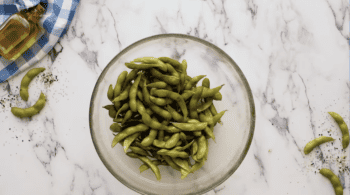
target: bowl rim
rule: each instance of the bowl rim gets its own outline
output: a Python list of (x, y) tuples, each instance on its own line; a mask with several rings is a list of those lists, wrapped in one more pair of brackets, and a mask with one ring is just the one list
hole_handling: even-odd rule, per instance
[(91, 98), (90, 102), (89, 115), (89, 124), (90, 132), (95, 149), (102, 162), (110, 173), (120, 182), (127, 187), (132, 190), (138, 193), (143, 194), (149, 193), (145, 192), (131, 185), (112, 170), (112, 168), (108, 165), (107, 161), (100, 152), (99, 146), (95, 143), (96, 139), (95, 139), (92, 127), (93, 125), (92, 115), (93, 109), (93, 103), (96, 96), (97, 90), (97, 86), (101, 81), (106, 73), (106, 70), (110, 68), (120, 56), (132, 49), (140, 44), (147, 42), (151, 40), (170, 37), (175, 38), (183, 38), (198, 42), (207, 46), (213, 49), (217, 52), (226, 57), (230, 63), (231, 63), (242, 80), (243, 84), (247, 91), (251, 116), (250, 127), (248, 135), (248, 140), (245, 145), (242, 153), (239, 157), (238, 163), (229, 170), (222, 178), (212, 185), (207, 187), (200, 191), (195, 193), (189, 193), (188, 195), (196, 194), (200, 193), (201, 194), (206, 193), (211, 190), (223, 183), (225, 181), (236, 171), (243, 161), (249, 150), (254, 134), (256, 117), (254, 100), (251, 89), (246, 78), (243, 73), (239, 67), (231, 57), (225, 52), (217, 46), (209, 42), (194, 36), (184, 34), (174, 33), (167, 34), (163, 34), (153, 35), (142, 39), (133, 43), (125, 48), (116, 55), (107, 65), (102, 71), (95, 85)]

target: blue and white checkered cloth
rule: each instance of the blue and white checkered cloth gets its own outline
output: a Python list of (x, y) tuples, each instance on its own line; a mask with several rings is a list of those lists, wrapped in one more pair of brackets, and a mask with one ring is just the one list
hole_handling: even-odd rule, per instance
[(45, 28), (46, 32), (36, 43), (17, 59), (14, 61), (10, 61), (0, 56), (0, 83), (4, 82), (9, 78), (17, 74), (22, 71), (24, 71), (34, 64), (41, 60), (43, 57), (49, 53), (58, 41), (66, 32), (72, 20), (80, 0), (0, 0), (0, 25), (9, 17), (13, 14), (25, 9), (36, 6), (39, 2), (48, 3), (46, 11), (43, 16), (40, 20), (40, 24)]

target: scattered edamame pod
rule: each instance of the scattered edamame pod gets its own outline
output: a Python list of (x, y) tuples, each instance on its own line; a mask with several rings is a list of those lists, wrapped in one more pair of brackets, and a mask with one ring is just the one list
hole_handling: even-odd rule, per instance
[(34, 68), (30, 70), (29, 70), (22, 79), (21, 81), (20, 90), (20, 97), (25, 101), (27, 101), (29, 97), (28, 88), (28, 87), (30, 83), (37, 75), (45, 70), (45, 68)]
[(336, 195), (343, 195), (343, 189), (341, 183), (339, 179), (330, 169), (324, 168), (320, 170), (320, 173), (324, 176), (331, 181), (332, 184)]
[(12, 107), (11, 110), (12, 113), (17, 117), (21, 118), (26, 117), (30, 117), (35, 115), (39, 113), (45, 105), (46, 101), (45, 95), (42, 93), (41, 93), (39, 98), (36, 103), (32, 106), (27, 108)]
[(333, 141), (335, 140), (331, 137), (330, 137), (323, 136), (319, 137), (313, 140), (306, 144), (306, 146), (304, 148), (304, 152), (305, 154), (309, 154), (313, 149), (321, 144), (325, 143), (326, 142)]
[(334, 112), (328, 112), (336, 122), (337, 123), (339, 127), (342, 132), (342, 144), (344, 150), (349, 144), (349, 131), (347, 125), (343, 119), (340, 115)]

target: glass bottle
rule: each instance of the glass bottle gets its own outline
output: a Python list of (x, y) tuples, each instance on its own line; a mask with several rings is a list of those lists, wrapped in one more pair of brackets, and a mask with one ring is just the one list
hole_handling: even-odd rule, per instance
[(44, 28), (39, 24), (39, 20), (42, 16), (45, 11), (46, 5), (47, 4), (41, 3), (36, 6), (32, 8), (27, 9), (12, 15), (0, 26), (0, 55), (8, 60), (15, 60), (20, 56), (34, 44), (45, 32)]

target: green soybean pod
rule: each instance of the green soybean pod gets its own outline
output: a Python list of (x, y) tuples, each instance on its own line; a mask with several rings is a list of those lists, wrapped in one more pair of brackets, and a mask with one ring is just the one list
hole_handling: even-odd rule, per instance
[(178, 77), (180, 77), (179, 73), (175, 70), (173, 66), (168, 63), (165, 63), (165, 64), (167, 67), (167, 72), (171, 73), (170, 74), (170, 75)]
[[(123, 144), (124, 152), (126, 153), (130, 146), (134, 141), (136, 138), (140, 136), (141, 132), (138, 132), (134, 134), (129, 136), (124, 139)], [(132, 151), (135, 153), (137, 152)]]
[(112, 143), (112, 147), (113, 147), (122, 140), (126, 138), (126, 137), (135, 133), (145, 131), (149, 129), (149, 127), (147, 125), (143, 124), (138, 124), (138, 125), (130, 127), (127, 128), (122, 131), (115, 136)]
[(173, 162), (183, 169), (187, 170), (185, 171), (190, 171), (190, 168), (187, 160), (179, 158), (172, 158)]
[(34, 68), (30, 70), (29, 70), (23, 78), (22, 77), (20, 88), (20, 97), (25, 101), (27, 101), (29, 97), (28, 88), (28, 87), (30, 83), (33, 79), (35, 77), (40, 73), (44, 71), (46, 69), (44, 68)]
[(197, 139), (194, 139), (194, 141), (191, 148), (191, 155), (192, 157), (197, 154), (198, 148), (198, 143)]
[[(169, 166), (167, 162), (166, 161), (162, 162), (161, 160), (152, 160), (153, 163), (157, 166), (161, 165), (168, 166)], [(140, 173), (149, 169), (149, 166), (146, 164), (144, 164), (139, 167)]]
[[(130, 73), (126, 75), (126, 77), (122, 85), (122, 87), (124, 90), (126, 86), (130, 84), (131, 81), (135, 79), (139, 71), (138, 69), (132, 69), (134, 70), (130, 71)], [(125, 72), (127, 72), (126, 70)]]
[(178, 128), (174, 126), (167, 126), (166, 131), (169, 133), (178, 133), (182, 131)]
[(165, 142), (169, 140), (170, 138), (169, 134), (168, 136), (167, 134), (165, 137), (164, 135), (164, 140)]
[(157, 154), (162, 155), (166, 155), (171, 157), (174, 158), (178, 157), (183, 158), (187, 158), (189, 157), (188, 153), (184, 152), (185, 151), (169, 150), (165, 149), (161, 149), (157, 151)]
[(141, 102), (142, 100), (143, 102), (143, 98), (142, 91), (138, 89), (137, 92), (137, 96)]
[(114, 98), (112, 102), (114, 103), (114, 102), (126, 100), (129, 96), (129, 92), (131, 87), (131, 85), (128, 85), (124, 90), (119, 96), (114, 96)]
[(202, 81), (202, 86), (208, 88), (210, 88), (210, 80), (208, 78), (204, 78)]
[(36, 103), (32, 106), (27, 108), (21, 109), (23, 108), (13, 107), (11, 108), (11, 112), (17, 117), (21, 118), (26, 117), (30, 117), (35, 115), (39, 113), (45, 105), (46, 101), (45, 95), (42, 93), (41, 93), (39, 98)]
[(215, 88), (210, 89), (205, 87), (203, 89), (203, 93), (201, 94), (201, 98), (205, 98), (214, 96), (217, 92), (219, 92), (224, 85), (224, 84)]
[(189, 90), (197, 84), (200, 80), (206, 76), (207, 75), (198, 75), (200, 76), (196, 76), (191, 79), (186, 85), (184, 89), (187, 90)]
[(169, 105), (168, 105), (165, 107), (172, 116), (173, 119), (177, 122), (185, 122), (184, 117)]
[(120, 132), (121, 131), (121, 127), (118, 123), (114, 123), (110, 126), (110, 130), (113, 132)]
[(144, 163), (148, 165), (154, 173), (157, 179), (158, 180), (162, 179), (161, 178), (160, 172), (158, 167), (148, 158), (144, 156), (139, 156), (139, 159)]
[(198, 141), (198, 149), (197, 154), (196, 156), (198, 160), (202, 159), (205, 155), (207, 148), (206, 139), (204, 135), (203, 135), (199, 137), (197, 141)]
[(162, 140), (158, 140), (156, 138), (153, 142), (153, 145), (159, 148), (165, 148), (165, 144), (166, 142)]
[(197, 162), (191, 167), (191, 171), (192, 173), (198, 170), (203, 166), (204, 166), (205, 162), (204, 159), (203, 161)]
[(340, 115), (334, 112), (328, 112), (336, 122), (337, 123), (339, 127), (342, 132), (342, 143), (344, 150), (349, 144), (349, 131), (347, 125), (343, 119)]
[(213, 133), (212, 128), (210, 128), (207, 126), (204, 130), (204, 131), (208, 136), (214, 140), (215, 143), (215, 135)]
[(159, 57), (158, 59), (164, 62), (164, 63), (168, 63), (172, 65), (175, 69), (180, 69), (181, 65), (181, 63), (174, 59), (167, 57)]
[(109, 111), (109, 115), (111, 118), (115, 118), (117, 111), (115, 109), (114, 105), (107, 105), (102, 108), (104, 108), (108, 110)]
[(213, 99), (218, 101), (221, 100), (222, 100), (222, 94), (219, 92), (218, 92), (214, 94)]
[(198, 114), (196, 108), (197, 110), (197, 104), (201, 96), (203, 91), (203, 87), (197, 87), (195, 91), (195, 93), (192, 97), (189, 104), (190, 116), (190, 117), (194, 119), (198, 119)]
[(313, 149), (321, 144), (325, 143), (326, 142), (333, 141), (335, 140), (331, 137), (330, 137), (323, 136), (319, 137), (313, 140), (306, 144), (306, 146), (304, 148), (304, 152), (305, 154), (309, 154)]
[(147, 105), (151, 105), (152, 103), (150, 100), (150, 94), (147, 88), (146, 83), (148, 81), (144, 81), (142, 88), (143, 97), (144, 101)]
[(133, 112), (130, 110), (128, 110), (125, 115), (121, 124), (123, 125), (124, 123), (132, 117)]
[(180, 75), (180, 82), (181, 88), (180, 86), (180, 91), (182, 91), (185, 86), (185, 84), (187, 73), (187, 61), (185, 60), (184, 59), (181, 63), (181, 67), (182, 73)]
[(188, 176), (190, 172), (184, 169), (182, 169), (180, 170), (181, 174), (181, 179), (184, 179)]
[(169, 112), (154, 104), (151, 104), (150, 107), (152, 110), (153, 111), (157, 114), (162, 117), (166, 120), (169, 121), (172, 117), (172, 116)]
[(185, 101), (194, 95), (195, 92), (191, 91), (187, 91), (181, 94), (181, 95)]
[(133, 60), (136, 62), (141, 62), (149, 64), (156, 63), (160, 63), (165, 64), (157, 58), (153, 57), (140, 57), (142, 58), (137, 58)]
[(150, 68), (150, 73), (155, 77), (165, 82), (170, 85), (178, 85), (180, 81), (179, 77), (171, 76), (162, 74), (162, 73), (157, 70), (153, 68), (151, 70)]
[(139, 155), (132, 152), (127, 152), (126, 155), (132, 158), (138, 158), (139, 156)]
[(170, 138), (170, 139), (165, 142), (165, 148), (169, 148), (168, 149), (175, 147), (175, 146), (179, 140), (180, 138), (180, 134), (178, 133), (173, 134)]
[(180, 171), (181, 168), (176, 164), (175, 164), (170, 156), (164, 155), (162, 156), (167, 163), (174, 169)]
[(157, 98), (153, 96), (150, 96), (150, 98), (151, 102), (159, 106), (164, 106), (168, 104), (169, 102), (169, 100), (162, 98)]
[(202, 136), (202, 132), (200, 131), (193, 131), (193, 135), (197, 137), (198, 137)]
[(120, 113), (129, 109), (129, 103), (128, 102), (124, 104), (123, 105), (117, 112), (115, 118), (117, 118)]
[(200, 122), (196, 123), (173, 123), (171, 124), (178, 128), (184, 131), (197, 131), (205, 129), (205, 127), (206, 127), (208, 123), (206, 122)]
[(107, 96), (110, 101), (112, 101), (114, 96), (114, 91), (113, 86), (111, 83), (110, 85), (107, 92)]
[(222, 111), (214, 116), (213, 117), (213, 123), (215, 124), (220, 121), (221, 118), (227, 110), (223, 110), (225, 111)]
[(125, 81), (128, 74), (128, 72), (127, 71), (123, 71), (118, 77), (117, 80), (114, 90), (114, 97), (115, 97), (119, 96), (122, 90)]
[(133, 153), (145, 156), (149, 156), (149, 154), (143, 149), (136, 146), (130, 146), (129, 148), (131, 149)]
[(141, 144), (144, 146), (148, 146), (152, 145), (152, 144), (156, 137), (158, 132), (157, 130), (151, 129), (149, 135), (142, 140)]
[(166, 83), (162, 81), (158, 81), (158, 82), (151, 83), (147, 85), (147, 87), (154, 88), (156, 88), (163, 89), (167, 87), (167, 83)]
[(320, 173), (328, 179), (329, 179), (332, 184), (336, 195), (343, 195), (343, 189), (341, 183), (339, 179), (330, 169), (324, 168), (320, 170)]
[(207, 98), (209, 99), (205, 101), (207, 102), (202, 103), (201, 105), (197, 107), (197, 112), (202, 112), (210, 107), (213, 103), (213, 99), (211, 98)]
[(138, 86), (141, 79), (141, 74), (139, 74), (137, 78), (134, 82), (130, 89), (129, 94), (129, 104), (131, 111), (136, 112), (137, 112), (137, 108), (136, 99)]
[(129, 63), (125, 63), (125, 66), (128, 68), (132, 69), (136, 69), (143, 70), (153, 68), (158, 68), (163, 71), (167, 71), (167, 67), (161, 64), (154, 63), (150, 64), (143, 63), (139, 64), (138, 64), (133, 61)]

